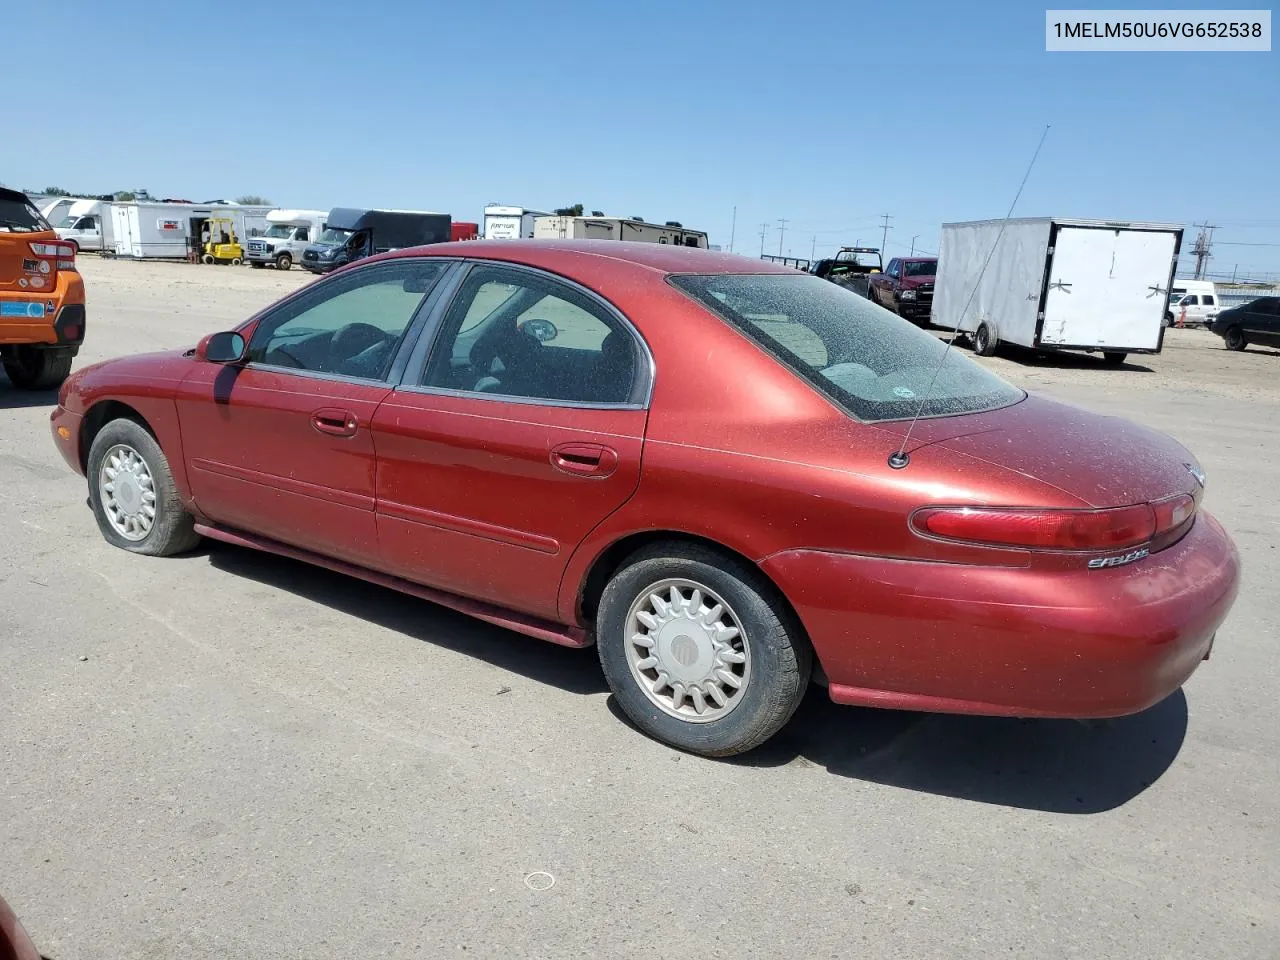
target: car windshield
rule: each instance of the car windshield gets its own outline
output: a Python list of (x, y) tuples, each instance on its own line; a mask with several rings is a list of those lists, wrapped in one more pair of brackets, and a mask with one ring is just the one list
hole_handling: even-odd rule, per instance
[(906, 261), (904, 264), (904, 275), (909, 277), (920, 276), (934, 276), (936, 273), (936, 261), (928, 260), (930, 261)]
[(922, 416), (939, 416), (988, 410), (1018, 402), (1025, 394), (954, 350), (948, 352), (943, 341), (852, 292), (814, 276), (721, 274), (672, 276), (671, 283), (735, 326), (833, 401), (863, 421), (880, 421), (913, 417), (927, 394)]
[(319, 242), (330, 244), (343, 244), (352, 236), (353, 231), (345, 229), (327, 228), (321, 234)]
[(272, 225), (268, 229), (262, 236), (268, 238), (287, 239), (292, 236), (295, 227), (288, 224), (277, 223)]
[(68, 229), (74, 228), (80, 217), (76, 216), (68, 215), (61, 220), (57, 225), (59, 228)]
[(0, 198), (0, 231), (25, 233), (47, 231), (53, 229), (33, 205), (23, 200)]

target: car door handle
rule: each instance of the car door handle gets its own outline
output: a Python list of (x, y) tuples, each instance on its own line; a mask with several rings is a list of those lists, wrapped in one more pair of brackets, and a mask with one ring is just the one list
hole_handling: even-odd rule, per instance
[(314, 412), (311, 416), (311, 423), (317, 431), (330, 435), (344, 437), (354, 436), (358, 428), (358, 421), (355, 415), (351, 412), (335, 408), (325, 408)]
[(609, 476), (616, 470), (618, 463), (617, 451), (601, 444), (574, 442), (559, 445), (551, 450), (550, 459), (552, 466), (568, 475), (596, 478), (603, 478)]

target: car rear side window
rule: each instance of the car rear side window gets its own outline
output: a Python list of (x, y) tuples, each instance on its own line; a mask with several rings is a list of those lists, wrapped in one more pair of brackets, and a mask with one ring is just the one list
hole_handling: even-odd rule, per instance
[(618, 404), (630, 402), (638, 379), (639, 348), (633, 336), (609, 311), (583, 293), (544, 274), (495, 266), (478, 266), (471, 271), (448, 310), (425, 373), (422, 386), (507, 397), (579, 404)]
[(813, 276), (778, 274), (673, 275), (672, 284), (741, 331), (777, 359), (864, 422), (913, 417), (927, 396), (922, 416), (939, 416), (988, 410), (1018, 402), (1024, 394), (926, 332), (847, 289)]
[(320, 373), (376, 380), (386, 379), (397, 348), (417, 308), (445, 270), (445, 263), (406, 259), (386, 262), (344, 273), (305, 291), (262, 319), (255, 328), (248, 350), (250, 362)]
[(46, 231), (52, 229), (47, 222), (29, 201), (11, 196), (0, 196), (0, 232), (16, 232), (25, 233)]

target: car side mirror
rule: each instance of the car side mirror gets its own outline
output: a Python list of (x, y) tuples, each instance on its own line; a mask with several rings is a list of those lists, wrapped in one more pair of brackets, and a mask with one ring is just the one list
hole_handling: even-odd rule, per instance
[(538, 318), (534, 318), (527, 321), (520, 326), (520, 331), (540, 342), (547, 342), (554, 339), (558, 336), (558, 328), (549, 320)]
[(208, 362), (222, 364), (234, 364), (244, 361), (247, 348), (247, 342), (241, 333), (233, 332), (221, 332), (207, 335), (197, 345), (196, 354), (199, 359)]

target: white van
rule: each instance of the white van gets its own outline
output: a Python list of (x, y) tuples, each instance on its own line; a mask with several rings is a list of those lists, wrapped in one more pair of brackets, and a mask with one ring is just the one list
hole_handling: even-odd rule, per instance
[(1189, 325), (1201, 325), (1208, 326), (1217, 315), (1221, 308), (1215, 286), (1212, 282), (1200, 280), (1174, 279), (1170, 289), (1169, 311), (1165, 314), (1165, 327), (1173, 326), (1180, 321)]
[(73, 203), (60, 221), (55, 222), (56, 233), (60, 239), (72, 242), (79, 251), (109, 251), (114, 249), (114, 237), (110, 201), (83, 199)]

